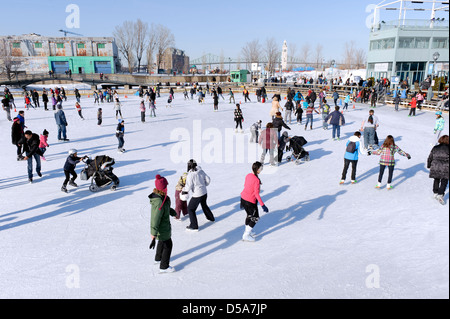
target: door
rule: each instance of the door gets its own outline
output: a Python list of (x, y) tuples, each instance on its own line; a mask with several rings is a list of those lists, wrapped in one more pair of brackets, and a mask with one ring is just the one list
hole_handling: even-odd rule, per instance
[(51, 64), (54, 74), (65, 74), (66, 71), (69, 71), (69, 62), (67, 61), (52, 61)]
[(94, 64), (95, 69), (95, 73), (111, 74), (112, 72), (111, 62), (109, 61), (95, 61)]

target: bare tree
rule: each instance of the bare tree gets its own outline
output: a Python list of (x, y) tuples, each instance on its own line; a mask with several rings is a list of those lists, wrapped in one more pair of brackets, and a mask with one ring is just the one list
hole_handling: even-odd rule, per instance
[(261, 56), (262, 50), (262, 49), (258, 39), (257, 41), (257, 39), (247, 43), (246, 44), (242, 49), (242, 54), (245, 60), (247, 70), (249, 64), (259, 62)]
[(354, 42), (352, 41), (350, 42), (346, 42), (345, 45), (343, 59), (342, 68), (347, 69), (351, 69), (354, 64), (355, 52)]
[(297, 55), (297, 48), (296, 44), (290, 44), (288, 50), (288, 71), (292, 71), (297, 66), (295, 63), (298, 58)]
[(141, 63), (142, 57), (143, 59), (144, 52), (147, 46), (148, 36), (148, 23), (143, 22), (142, 20), (138, 19), (134, 24), (135, 40), (136, 40), (134, 49), (135, 49), (136, 58), (138, 63), (138, 72), (140, 71)]
[(365, 68), (366, 64), (366, 53), (364, 49), (357, 49), (355, 52), (355, 64), (356, 68), (360, 69)]
[(133, 73), (134, 61), (135, 36), (134, 27), (134, 23), (131, 21), (126, 21), (120, 26), (116, 26), (113, 35), (116, 41), (118, 49), (125, 58), (128, 64), (128, 69), (131, 74)]
[(317, 70), (322, 62), (323, 56), (323, 46), (321, 44), (317, 44), (315, 51), (315, 52), (314, 60)]
[(147, 65), (148, 73), (151, 74), (153, 63), (153, 58), (156, 50), (157, 42), (157, 32), (156, 27), (152, 24), (148, 33), (147, 46), (147, 53), (146, 51), (147, 59)]
[(265, 57), (267, 61), (267, 66), (266, 68), (268, 72), (274, 72), (276, 65), (280, 60), (281, 55), (281, 51), (278, 46), (276, 39), (274, 37), (266, 39), (264, 50)]
[(170, 29), (160, 24), (156, 26), (156, 61), (158, 70), (161, 69), (161, 66), (163, 62), (163, 58), (165, 53), (167, 49), (174, 46), (175, 44), (174, 36), (170, 30)]
[(305, 43), (302, 47), (301, 49), (300, 58), (303, 63), (304, 63), (305, 67), (306, 67), (310, 57), (311, 51), (310, 45), (307, 43)]

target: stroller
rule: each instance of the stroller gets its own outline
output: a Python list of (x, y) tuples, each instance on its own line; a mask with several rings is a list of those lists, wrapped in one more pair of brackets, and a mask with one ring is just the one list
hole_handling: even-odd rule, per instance
[(304, 159), (304, 161), (308, 161), (310, 160), (309, 153), (302, 147), (307, 143), (306, 139), (300, 136), (295, 136), (290, 139), (289, 144), (286, 148), (286, 151), (291, 151), (292, 149), (292, 155), (287, 157), (287, 161), (294, 161), (298, 165), (302, 163), (301, 159), (305, 158)]
[(89, 180), (89, 178), (92, 178), (89, 188), (90, 192), (97, 192), (99, 189), (104, 188), (112, 184), (114, 184), (109, 188), (113, 191), (115, 191), (120, 182), (118, 177), (112, 173), (114, 167), (112, 167), (115, 163), (114, 159), (105, 155), (97, 156), (93, 159), (89, 158), (84, 161), (85, 166), (80, 175), (80, 180)]

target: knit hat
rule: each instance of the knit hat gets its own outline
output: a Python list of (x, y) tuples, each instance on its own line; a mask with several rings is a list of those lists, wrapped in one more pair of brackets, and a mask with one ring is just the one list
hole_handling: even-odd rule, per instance
[(163, 177), (158, 174), (157, 176), (156, 174), (155, 187), (156, 189), (160, 191), (166, 191), (168, 183), (168, 181)]

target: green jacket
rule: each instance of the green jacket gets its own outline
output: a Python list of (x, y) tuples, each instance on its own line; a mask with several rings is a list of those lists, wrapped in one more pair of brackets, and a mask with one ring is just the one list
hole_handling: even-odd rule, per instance
[[(151, 235), (156, 236), (158, 240), (165, 241), (171, 238), (171, 231), (170, 216), (176, 216), (176, 212), (171, 207), (171, 202), (169, 196), (163, 204), (164, 197), (158, 194), (153, 193), (148, 196), (150, 200), (151, 208)], [(159, 210), (162, 205), (164, 206)]]

